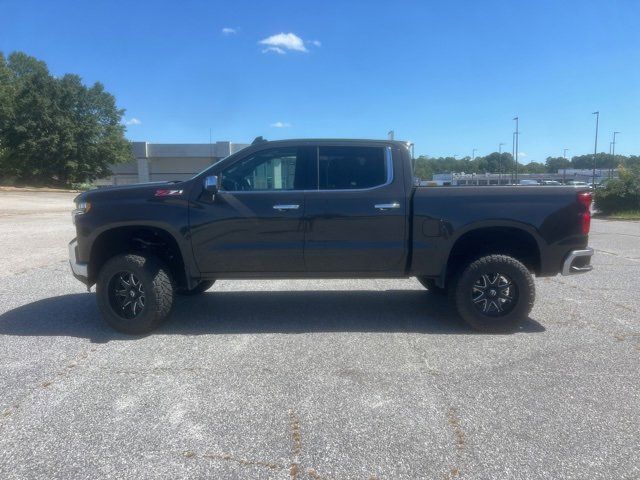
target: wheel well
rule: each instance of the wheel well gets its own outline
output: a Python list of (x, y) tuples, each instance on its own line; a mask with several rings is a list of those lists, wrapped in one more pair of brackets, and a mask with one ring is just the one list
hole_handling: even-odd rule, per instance
[(518, 228), (510, 227), (490, 227), (470, 231), (461, 236), (455, 243), (448, 257), (446, 281), (450, 278), (473, 259), (490, 254), (504, 254), (514, 257), (526, 266), (531, 272), (538, 273), (540, 269), (540, 253), (537, 243), (531, 234)]
[(187, 283), (184, 261), (177, 242), (171, 234), (160, 228), (144, 226), (128, 226), (108, 230), (99, 235), (92, 245), (89, 264), (89, 284), (95, 283), (101, 268), (107, 260), (118, 254), (137, 252), (142, 253), (150, 253), (163, 261), (168, 267), (177, 286), (184, 287)]

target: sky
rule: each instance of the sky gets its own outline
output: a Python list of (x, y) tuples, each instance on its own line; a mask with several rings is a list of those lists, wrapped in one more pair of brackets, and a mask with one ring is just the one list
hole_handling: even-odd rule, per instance
[(600, 111), (599, 150), (608, 152), (613, 130), (618, 132), (616, 154), (640, 154), (640, 0), (383, 1), (206, 1), (154, 2), (132, 1), (0, 0), (0, 52), (22, 51), (46, 62), (53, 74), (76, 73), (88, 84), (99, 81), (116, 97), (118, 106), (124, 109), (128, 139), (161, 143), (206, 143), (210, 140), (247, 143), (260, 134), (268, 139), (315, 137), (385, 138), (391, 129), (397, 139), (415, 142), (415, 154), (471, 156), (492, 153), (504, 142), (503, 151), (510, 151), (515, 116), (519, 116), (521, 161), (544, 161), (547, 156), (578, 155), (594, 152), (595, 111)]

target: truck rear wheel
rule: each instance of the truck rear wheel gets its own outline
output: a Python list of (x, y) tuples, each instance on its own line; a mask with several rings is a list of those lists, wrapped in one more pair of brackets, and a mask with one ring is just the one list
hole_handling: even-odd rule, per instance
[(171, 310), (173, 302), (173, 284), (168, 270), (156, 257), (139, 254), (126, 254), (115, 256), (106, 262), (99, 273), (96, 290), (98, 307), (107, 323), (117, 331), (129, 334), (142, 334), (150, 332), (159, 326), (168, 316)]
[(463, 320), (476, 330), (484, 332), (504, 332), (514, 330), (522, 320), (526, 318), (532, 309), (535, 297), (535, 287), (532, 275), (524, 265), (513, 257), (502, 255), (489, 255), (475, 260), (464, 269), (451, 289), (453, 300), (459, 314)]

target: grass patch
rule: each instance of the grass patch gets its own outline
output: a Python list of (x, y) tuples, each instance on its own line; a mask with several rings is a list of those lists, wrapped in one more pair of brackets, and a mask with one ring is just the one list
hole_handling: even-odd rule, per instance
[(622, 211), (610, 214), (604, 217), (605, 218), (619, 220), (640, 220), (640, 210), (625, 210), (627, 211)]

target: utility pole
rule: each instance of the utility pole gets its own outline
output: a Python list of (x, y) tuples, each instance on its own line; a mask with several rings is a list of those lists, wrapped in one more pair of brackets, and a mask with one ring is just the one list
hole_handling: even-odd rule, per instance
[(512, 120), (515, 120), (516, 124), (515, 141), (515, 179), (517, 185), (518, 183), (518, 159), (519, 127), (519, 117), (517, 116)]
[[(612, 150), (613, 142), (609, 142), (609, 156), (612, 160), (613, 159), (612, 154)], [(611, 168), (609, 168), (608, 171), (608, 178), (611, 178)], [(613, 162), (612, 163), (613, 165)]]
[(389, 140), (393, 141), (394, 139), (394, 131), (392, 130), (391, 129), (388, 133), (388, 140)]
[[(513, 132), (512, 135), (512, 160), (516, 159), (515, 158), (515, 132)], [(512, 170), (511, 173), (511, 182), (513, 185), (514, 181), (514, 170)]]
[(616, 135), (618, 134), (622, 132), (620, 132), (614, 131), (613, 134), (612, 151), (612, 155), (613, 165), (611, 169), (610, 177), (614, 176), (613, 175), (613, 170), (615, 167), (615, 155)]
[[(566, 162), (564, 168), (563, 173), (563, 183), (566, 183)], [(567, 160), (566, 156), (566, 152), (570, 149), (564, 148), (563, 151), (563, 158), (565, 161)]]
[(594, 152), (593, 161), (592, 182), (592, 187), (595, 188), (596, 163), (597, 149), (598, 134), (599, 120), (599, 111), (597, 111), (592, 113), (592, 114), (596, 115), (596, 124), (595, 135)]
[(502, 177), (503, 164), (502, 160), (501, 151), (503, 145), (505, 145), (505, 143), (499, 143), (499, 181), (498, 185), (501, 185)]

